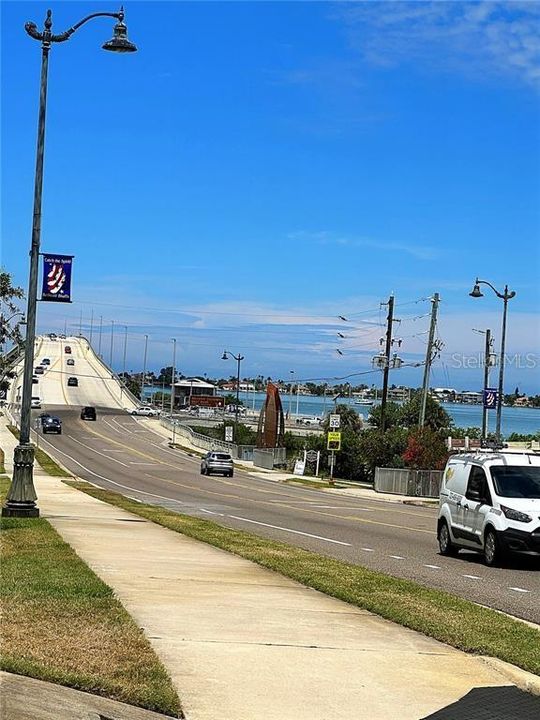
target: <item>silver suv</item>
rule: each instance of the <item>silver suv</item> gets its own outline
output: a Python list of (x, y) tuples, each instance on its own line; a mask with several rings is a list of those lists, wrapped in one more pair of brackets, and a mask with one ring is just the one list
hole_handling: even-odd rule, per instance
[(229, 477), (233, 477), (233, 461), (231, 455), (223, 452), (210, 451), (204, 456), (201, 463), (200, 473), (203, 475), (210, 475), (214, 473), (221, 474)]

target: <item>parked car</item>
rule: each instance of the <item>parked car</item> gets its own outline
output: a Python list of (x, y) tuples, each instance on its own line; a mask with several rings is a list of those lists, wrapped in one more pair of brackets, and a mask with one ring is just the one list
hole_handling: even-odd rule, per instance
[(61, 434), (62, 432), (61, 420), (58, 417), (49, 415), (48, 417), (42, 419), (42, 430), (43, 434), (52, 433)]
[(89, 420), (96, 421), (96, 411), (95, 407), (91, 406), (86, 406), (81, 409), (80, 416), (82, 420)]
[(230, 477), (233, 477), (234, 467), (231, 455), (227, 453), (214, 451), (209, 451), (203, 458), (201, 464), (200, 473), (203, 475), (219, 474)]
[(42, 367), (43, 366), (47, 366), (51, 364), (51, 362), (49, 358), (43, 358), (41, 362)]
[(67, 365), (70, 366), (74, 366), (75, 364), (75, 360), (72, 358), (68, 358), (66, 362)]
[(64, 352), (67, 354), (71, 354), (72, 352), (71, 347), (68, 345), (66, 345), (64, 349)]
[(36, 375), (40, 374), (44, 374), (44, 367), (40, 365), (39, 365), (34, 368), (34, 374)]
[(77, 387), (78, 385), (78, 381), (77, 377), (74, 377), (72, 376), (68, 378), (67, 383), (68, 386), (72, 386)]
[(146, 406), (142, 406), (129, 411), (131, 415), (145, 416), (150, 417), (154, 417), (159, 415), (159, 412), (155, 409), (151, 407)]
[(440, 493), (439, 513), (437, 531), (440, 553), (444, 555), (456, 555), (460, 549), (472, 550), (482, 553), (486, 564), (492, 566), (499, 564), (509, 552), (523, 552), (540, 554), (540, 457), (531, 452), (479, 452), (451, 456), (444, 470)]
[(34, 409), (40, 409), (41, 407), (41, 400), (39, 396), (32, 396), (31, 399), (31, 408)]

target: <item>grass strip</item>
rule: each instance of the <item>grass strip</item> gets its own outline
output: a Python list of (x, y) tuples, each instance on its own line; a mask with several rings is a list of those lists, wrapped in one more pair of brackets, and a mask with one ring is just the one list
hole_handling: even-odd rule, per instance
[[(0, 603), (2, 610), (2, 648), (0, 666), (2, 670), (67, 686), (177, 717), (181, 716), (180, 703), (167, 673), (141, 630), (113, 594), (112, 589), (100, 580), (45, 519), (27, 519), (1, 518), (0, 527), (2, 561), (0, 572)], [(8, 478), (2, 477), (0, 481), (0, 496), (3, 501), (9, 482)]]
[(540, 676), (540, 632), (524, 623), (443, 591), (426, 588), (412, 581), (397, 578), (278, 542), (262, 538), (246, 532), (223, 527), (214, 522), (175, 513), (160, 507), (136, 502), (116, 493), (96, 488), (82, 481), (66, 481), (70, 485), (101, 500), (117, 506), (168, 528), (255, 562), (303, 584), (467, 652), (495, 657), (518, 666)]
[[(35, 459), (43, 470), (48, 474), (52, 476), (67, 478), (73, 477), (73, 475), (65, 470), (57, 463), (42, 449), (35, 446)], [(16, 438), (19, 439), (19, 432), (18, 428), (12, 425), (8, 425), (7, 427)]]
[(324, 480), (312, 479), (304, 477), (293, 477), (280, 481), (284, 484), (304, 486), (310, 487), (314, 489), (319, 489), (334, 488), (343, 489), (348, 486), (334, 482), (332, 483)]

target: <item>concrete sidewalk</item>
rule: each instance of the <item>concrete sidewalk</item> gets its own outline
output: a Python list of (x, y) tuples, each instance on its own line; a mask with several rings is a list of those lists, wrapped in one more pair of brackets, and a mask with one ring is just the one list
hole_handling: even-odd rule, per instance
[[(41, 512), (97, 574), (114, 589), (118, 597), (145, 632), (170, 673), (188, 720), (328, 720), (419, 720), (459, 699), (475, 687), (508, 685), (506, 679), (480, 660), (310, 589), (241, 558), (173, 532), (92, 498), (38, 471), (36, 484)], [(4, 448), (8, 467), (15, 440), (1, 425), (0, 446)]]

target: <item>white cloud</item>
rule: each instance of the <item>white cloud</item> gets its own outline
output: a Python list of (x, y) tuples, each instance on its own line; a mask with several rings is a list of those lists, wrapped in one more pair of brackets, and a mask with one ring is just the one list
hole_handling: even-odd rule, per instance
[(329, 231), (324, 230), (315, 232), (307, 231), (297, 231), (289, 234), (288, 239), (295, 241), (309, 241), (324, 245), (332, 245), (362, 248), (370, 248), (384, 252), (398, 252), (407, 254), (419, 260), (433, 260), (440, 256), (440, 248), (436, 248), (432, 246), (418, 245), (396, 241), (386, 241), (368, 237), (340, 236)]
[(516, 77), (527, 83), (537, 85), (540, 78), (540, 4), (536, 2), (369, 2), (345, 4), (337, 13), (346, 24), (351, 45), (369, 62), (383, 66), (392, 66), (411, 61), (423, 63), (426, 68), (452, 69), (477, 76), (491, 75)]

